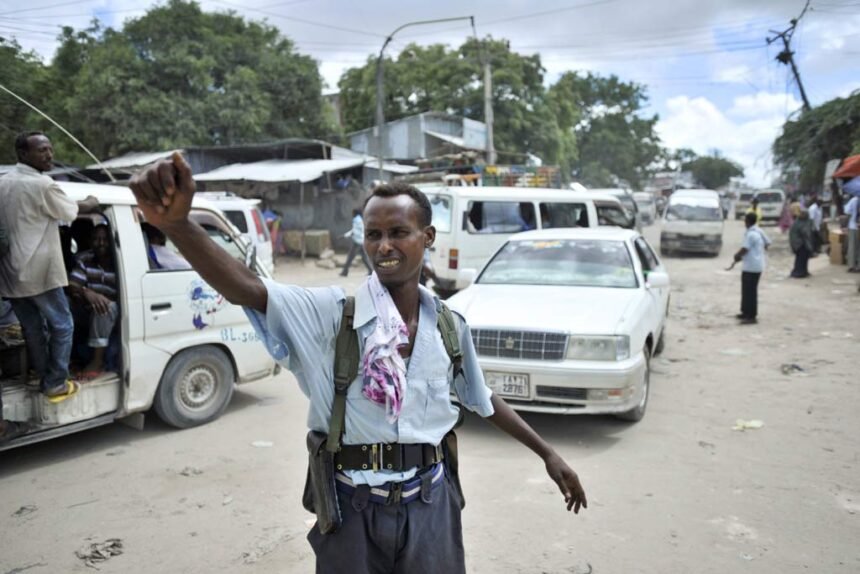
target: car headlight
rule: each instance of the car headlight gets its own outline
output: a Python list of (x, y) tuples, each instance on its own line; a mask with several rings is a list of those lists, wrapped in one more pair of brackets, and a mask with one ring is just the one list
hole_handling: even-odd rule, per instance
[(577, 336), (573, 335), (569, 339), (567, 354), (567, 358), (574, 360), (589, 360), (618, 361), (628, 359), (630, 354), (629, 336)]

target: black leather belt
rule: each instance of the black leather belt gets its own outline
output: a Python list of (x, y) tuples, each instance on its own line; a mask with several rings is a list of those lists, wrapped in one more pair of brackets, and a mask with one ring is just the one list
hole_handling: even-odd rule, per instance
[(387, 443), (375, 443), (356, 445), (341, 445), (340, 449), (335, 453), (335, 469), (340, 470), (379, 470), (404, 471), (416, 467), (423, 468), (442, 461), (444, 457), (441, 445), (432, 445), (427, 443), (413, 444)]

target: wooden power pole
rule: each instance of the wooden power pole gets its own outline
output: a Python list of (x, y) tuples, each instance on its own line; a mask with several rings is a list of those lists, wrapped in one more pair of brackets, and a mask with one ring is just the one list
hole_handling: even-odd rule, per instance
[(809, 111), (811, 107), (802, 82), (799, 71), (793, 57), (794, 53), (789, 46), (794, 32), (799, 21), (805, 14), (809, 7), (810, 0), (807, 0), (806, 4), (798, 17), (790, 20), (790, 27), (781, 32), (770, 30), (773, 36), (766, 39), (768, 45), (778, 40), (783, 41), (783, 50), (776, 56), (776, 60), (785, 65), (789, 65), (796, 80), (803, 103), (803, 107), (805, 111)]

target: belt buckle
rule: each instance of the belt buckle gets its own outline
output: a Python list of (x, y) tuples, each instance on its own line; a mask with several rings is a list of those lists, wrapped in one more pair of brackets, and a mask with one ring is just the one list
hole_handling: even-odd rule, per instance
[(375, 443), (371, 445), (371, 455), (370, 453), (371, 461), (371, 466), (374, 471), (378, 471), (382, 466), (382, 453), (383, 449), (379, 448), (379, 443)]

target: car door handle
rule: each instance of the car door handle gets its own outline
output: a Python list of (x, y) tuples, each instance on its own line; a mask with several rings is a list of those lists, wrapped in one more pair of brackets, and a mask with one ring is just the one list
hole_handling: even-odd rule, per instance
[(153, 311), (162, 311), (171, 309), (172, 306), (171, 303), (156, 303), (151, 305), (150, 309)]

